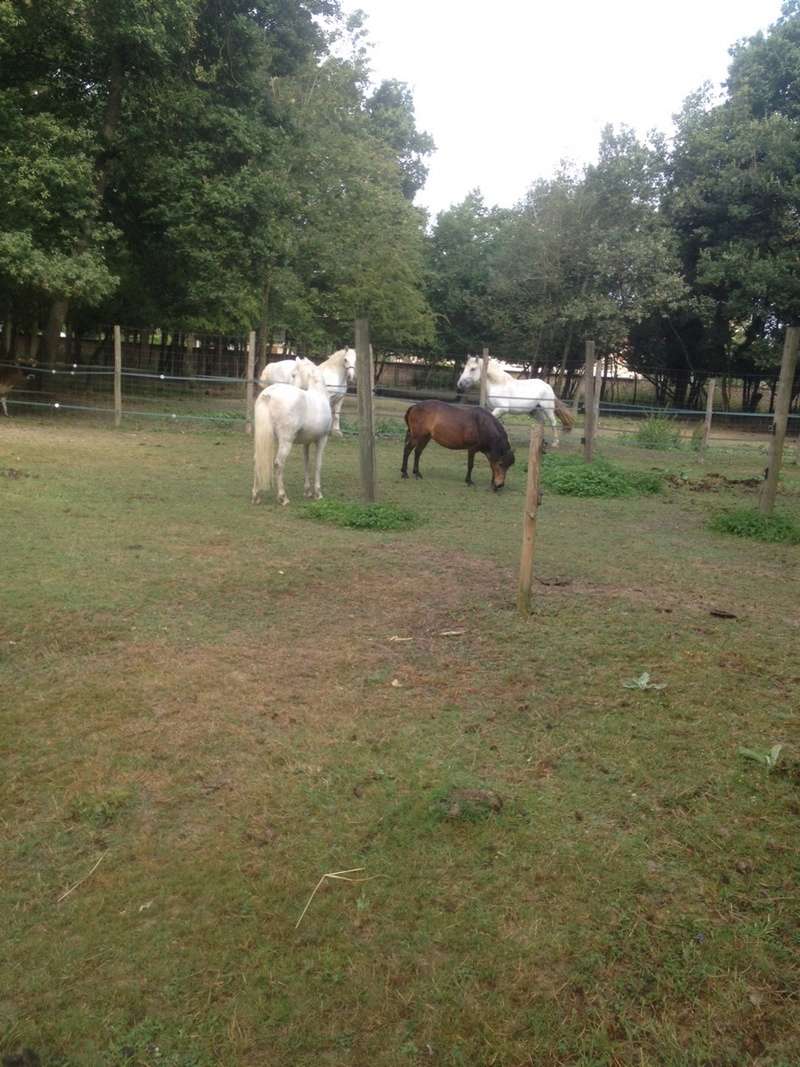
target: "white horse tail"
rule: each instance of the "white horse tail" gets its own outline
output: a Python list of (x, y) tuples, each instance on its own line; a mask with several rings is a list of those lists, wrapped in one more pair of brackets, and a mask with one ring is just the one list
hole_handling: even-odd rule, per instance
[(569, 432), (573, 429), (574, 423), (574, 418), (568, 407), (557, 397), (554, 396), (555, 411), (556, 417), (560, 420), (564, 427), (565, 432)]
[(270, 407), (270, 396), (262, 393), (256, 401), (254, 419), (254, 478), (252, 494), (252, 502), (257, 504), (259, 496), (262, 491), (271, 487), (273, 470), (274, 454), (274, 440), (273, 423)]

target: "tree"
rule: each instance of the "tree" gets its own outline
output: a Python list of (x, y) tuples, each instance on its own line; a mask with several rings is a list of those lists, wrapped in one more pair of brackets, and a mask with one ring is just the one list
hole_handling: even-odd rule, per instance
[(439, 214), (429, 240), (427, 293), (437, 321), (434, 353), (459, 358), (478, 351), (485, 345), (494, 343), (494, 336), (489, 301), (492, 247), (498, 236), (504, 213), (487, 207), (479, 190), (475, 189), (468, 194), (462, 202)]

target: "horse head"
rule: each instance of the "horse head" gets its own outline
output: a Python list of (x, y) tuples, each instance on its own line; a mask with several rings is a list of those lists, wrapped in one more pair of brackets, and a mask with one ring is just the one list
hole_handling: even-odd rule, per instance
[(492, 455), (488, 456), (492, 474), (492, 490), (497, 491), (503, 488), (505, 484), (506, 474), (508, 470), (515, 462), (515, 455), (509, 446), (503, 453), (498, 456)]
[(313, 386), (319, 386), (324, 384), (321, 373), (314, 363), (304, 357), (296, 357), (294, 365), (291, 371), (290, 380), (290, 384), (300, 389), (306, 390)]
[(348, 348), (345, 352), (344, 363), (346, 379), (347, 384), (351, 386), (356, 384), (356, 351), (352, 348)]
[(480, 383), (481, 369), (481, 359), (476, 356), (468, 356), (461, 375), (456, 385), (457, 392), (462, 392), (466, 391), (471, 387)]

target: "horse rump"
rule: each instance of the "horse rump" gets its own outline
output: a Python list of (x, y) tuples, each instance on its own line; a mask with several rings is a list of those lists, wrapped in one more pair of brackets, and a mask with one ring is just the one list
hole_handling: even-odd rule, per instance
[(254, 479), (252, 493), (252, 503), (257, 504), (262, 491), (271, 488), (274, 458), (274, 434), (272, 418), (270, 410), (270, 396), (266, 393), (262, 393), (256, 401), (254, 415)]

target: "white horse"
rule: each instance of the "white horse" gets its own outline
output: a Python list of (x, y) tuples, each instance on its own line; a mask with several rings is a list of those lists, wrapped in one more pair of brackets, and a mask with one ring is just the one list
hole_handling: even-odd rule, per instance
[[(326, 386), (319, 368), (306, 359), (296, 359), (291, 383), (275, 383), (264, 389), (255, 402), (254, 419), (254, 478), (251, 501), (257, 505), (263, 491), (271, 486), (273, 469), (277, 480), (277, 500), (283, 505), (288, 504), (283, 478), (283, 469), (294, 442), (299, 441), (304, 445), (304, 496), (322, 499), (320, 479), (323, 453), (332, 427), (332, 414)], [(309, 476), (310, 445), (315, 444), (315, 468), (313, 488)], [(277, 455), (274, 447), (277, 440)]]
[[(553, 430), (553, 447), (559, 446), (559, 432), (556, 417), (563, 423), (566, 433), (572, 430), (574, 421), (570, 412), (556, 395), (548, 383), (539, 379), (517, 379), (503, 369), (497, 359), (489, 358), (487, 366), (487, 396), (489, 408), (494, 416), (498, 418), (506, 412), (533, 414), (538, 408)], [(465, 391), (474, 385), (480, 385), (482, 358), (477, 356), (469, 356), (456, 386), (458, 391)]]
[[(333, 416), (333, 424), (332, 433), (336, 436), (342, 436), (340, 425), (341, 410), (348, 386), (356, 383), (356, 353), (353, 348), (337, 350), (318, 366), (327, 389)], [(283, 382), (288, 384), (294, 371), (296, 359), (289, 359), (268, 364), (261, 373), (260, 380), (265, 386)]]

